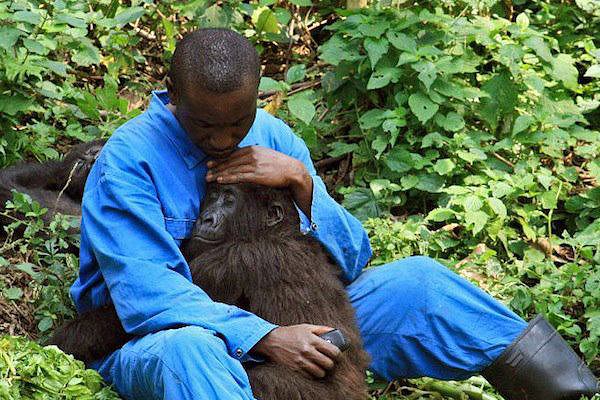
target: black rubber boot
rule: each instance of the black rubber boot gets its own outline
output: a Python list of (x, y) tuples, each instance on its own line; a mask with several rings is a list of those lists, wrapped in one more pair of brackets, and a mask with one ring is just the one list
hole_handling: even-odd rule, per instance
[(482, 374), (506, 400), (578, 400), (583, 394), (590, 397), (599, 392), (600, 386), (598, 381), (587, 366), (559, 334), (542, 316), (539, 315), (531, 321), (526, 329), (500, 356), (494, 363), (484, 370)]

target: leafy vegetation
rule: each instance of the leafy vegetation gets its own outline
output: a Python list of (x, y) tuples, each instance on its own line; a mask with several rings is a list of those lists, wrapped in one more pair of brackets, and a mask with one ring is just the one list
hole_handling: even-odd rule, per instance
[(34, 400), (51, 399), (103, 400), (120, 399), (117, 395), (103, 384), (102, 379), (97, 372), (84, 368), (83, 362), (75, 360), (72, 356), (66, 355), (55, 347), (51, 346), (44, 348), (34, 342), (21, 338), (3, 335), (0, 339), (0, 398), (10, 400), (30, 399)]
[[(150, 90), (160, 88), (177, 40), (186, 31), (205, 26), (228, 26), (246, 35), (261, 53), (264, 68), (259, 104), (292, 124), (295, 132), (306, 141), (329, 188), (367, 226), (375, 252), (372, 266), (416, 254), (430, 255), (494, 294), (526, 319), (542, 312), (586, 359), (600, 373), (600, 83), (600, 6), (593, 0), (560, 1), (548, 0), (375, 1), (362, 10), (347, 10), (342, 2), (305, 0), (213, 1), (92, 0), (86, 1), (0, 0), (0, 167), (25, 159), (45, 160), (58, 157), (71, 143), (109, 136), (116, 126), (143, 111)], [(73, 221), (59, 216), (46, 227), (39, 218), (45, 211), (26, 197), (16, 194), (4, 215), (24, 215), (25, 221), (12, 223), (0, 257), (0, 328), (4, 332), (41, 340), (62, 320), (74, 314), (67, 290), (77, 273), (76, 239), (67, 233)], [(88, 389), (90, 398), (96, 398), (97, 382), (68, 360), (31, 342), (6, 337), (0, 340), (0, 363), (10, 360), (33, 374), (51, 374), (51, 366), (62, 373), (56, 382), (68, 383), (74, 375), (74, 391)], [(382, 385), (370, 378), (374, 398), (497, 398), (479, 377), (465, 383), (442, 384), (428, 379)], [(32, 397), (12, 369), (0, 379), (0, 398)], [(26, 365), (42, 356), (46, 369), (30, 370)], [(24, 228), (24, 238), (15, 240), (9, 233)]]

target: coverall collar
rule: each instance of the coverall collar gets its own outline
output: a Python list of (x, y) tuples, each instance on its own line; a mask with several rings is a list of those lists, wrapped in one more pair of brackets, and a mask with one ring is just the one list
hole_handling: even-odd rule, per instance
[(169, 100), (166, 90), (152, 91), (152, 97), (147, 111), (152, 119), (167, 128), (161, 131), (164, 131), (177, 150), (177, 151), (184, 160), (189, 170), (195, 167), (200, 163), (205, 161), (208, 156), (197, 146), (191, 140), (173, 113), (167, 107)]

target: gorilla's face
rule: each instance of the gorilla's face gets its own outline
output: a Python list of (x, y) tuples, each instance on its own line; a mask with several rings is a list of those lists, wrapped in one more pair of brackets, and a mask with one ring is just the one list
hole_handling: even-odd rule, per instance
[(75, 163), (74, 176), (78, 177), (82, 177), (83, 181), (86, 179), (94, 162), (96, 161), (104, 144), (104, 141), (97, 141), (89, 146), (87, 149), (79, 154)]
[(229, 226), (235, 215), (239, 214), (240, 202), (243, 200), (244, 194), (239, 185), (210, 185), (203, 202), (202, 211), (196, 223), (194, 230), (194, 238), (206, 243), (215, 244), (223, 242), (226, 238)]
[(268, 234), (274, 233), (279, 234), (286, 230), (297, 231), (299, 222), (298, 215), (291, 196), (287, 190), (269, 188), (264, 186), (247, 184), (232, 184), (224, 185), (212, 183), (207, 186), (207, 192), (203, 201), (201, 211), (195, 225), (192, 240), (209, 245), (214, 245), (228, 241), (232, 242), (261, 240)]

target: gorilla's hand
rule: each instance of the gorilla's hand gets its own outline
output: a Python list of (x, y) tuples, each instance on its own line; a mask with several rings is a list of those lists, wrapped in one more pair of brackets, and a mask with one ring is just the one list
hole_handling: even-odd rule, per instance
[(341, 352), (336, 346), (317, 336), (333, 330), (329, 327), (305, 324), (286, 326), (275, 328), (255, 345), (252, 350), (256, 354), (266, 357), (276, 363), (287, 366), (293, 370), (309, 374), (317, 378), (324, 378), (327, 371), (332, 369)]

